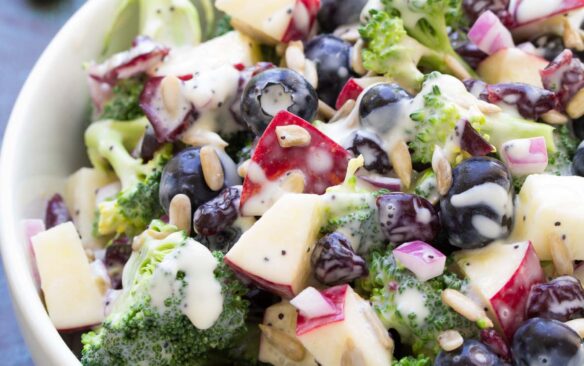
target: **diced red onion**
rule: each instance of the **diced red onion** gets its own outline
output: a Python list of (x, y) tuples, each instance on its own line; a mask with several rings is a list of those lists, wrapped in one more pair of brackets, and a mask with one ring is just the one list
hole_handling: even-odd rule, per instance
[(503, 144), (501, 154), (503, 160), (508, 167), (513, 176), (522, 176), (539, 173), (543, 173), (548, 163), (547, 147), (544, 136), (532, 138), (511, 140)]
[(337, 311), (334, 305), (316, 289), (312, 287), (308, 287), (291, 300), (290, 303), (299, 310), (300, 314), (307, 318), (317, 318), (333, 314)]
[(492, 11), (487, 11), (482, 14), (473, 25), (469, 31), (468, 36), (471, 41), (475, 44), (484, 52), (490, 55), (501, 49), (508, 48), (513, 48), (514, 44), (512, 36), (508, 29), (503, 25), (498, 17)]
[(423, 282), (438, 276), (444, 272), (446, 257), (445, 255), (430, 245), (422, 241), (406, 242), (393, 250), (393, 254), (396, 259), (409, 270), (414, 273), (417, 278)]
[(31, 238), (42, 232), (46, 230), (44, 221), (40, 219), (22, 219), (22, 225), (27, 241), (27, 249), (29, 256), (30, 263), (33, 280), (36, 286), (37, 290), (40, 289), (40, 277), (36, 263), (36, 258), (33, 247)]
[(357, 175), (357, 178), (379, 189), (386, 189), (393, 192), (397, 192), (401, 191), (401, 180), (398, 178), (387, 177), (379, 176), (375, 176)]

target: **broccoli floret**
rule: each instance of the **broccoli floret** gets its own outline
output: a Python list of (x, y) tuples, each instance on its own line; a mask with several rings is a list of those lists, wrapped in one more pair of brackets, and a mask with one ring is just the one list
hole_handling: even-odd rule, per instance
[(547, 173), (555, 175), (572, 175), (572, 161), (578, 147), (579, 143), (578, 139), (573, 135), (568, 126), (564, 125), (555, 129), (553, 136), (556, 148), (556, 151), (548, 155), (548, 165), (545, 171)]
[(121, 79), (113, 89), (113, 94), (110, 100), (106, 102), (103, 108), (103, 111), (99, 119), (110, 119), (124, 121), (133, 120), (145, 115), (139, 105), (139, 98), (144, 86), (144, 80), (140, 78)]
[(170, 144), (164, 145), (155, 153), (154, 158), (147, 163), (143, 163), (142, 159), (132, 157), (129, 151), (134, 147), (145, 132), (148, 122), (144, 117), (136, 120), (124, 122), (109, 120), (96, 122), (90, 125), (85, 134), (85, 140), (91, 162), (98, 169), (107, 170), (111, 167), (121, 182), (121, 192), (115, 197), (98, 204), (95, 226), (96, 235), (106, 235), (118, 233), (125, 233), (131, 236), (144, 230), (151, 220), (164, 215), (159, 202), (159, 186), (162, 170), (166, 163), (172, 156), (172, 148)]
[(411, 356), (405, 357), (398, 360), (394, 360), (392, 363), (392, 366), (431, 366), (432, 364), (432, 360), (428, 357), (421, 355), (420, 355), (416, 358), (415, 358)]
[(409, 35), (416, 40), (425, 46), (433, 50), (438, 50), (442, 54), (444, 58), (448, 57), (461, 66), (465, 68), (470, 75), (476, 75), (474, 71), (453, 49), (448, 36), (448, 27), (459, 30), (463, 19), (462, 12), (462, 1), (458, 0), (426, 0), (422, 1), (404, 0), (382, 0), (385, 11), (394, 16), (403, 19), (403, 25)]
[(426, 199), (431, 202), (434, 203), (438, 202), (440, 198), (437, 188), (437, 182), (435, 174), (431, 168), (429, 168), (420, 173), (415, 182), (413, 186), (412, 193), (416, 195)]
[(358, 169), (364, 165), (363, 155), (349, 161), (345, 178), (342, 184), (328, 188), (325, 195), (324, 213), (325, 217), (323, 225), (320, 230), (321, 234), (331, 233), (336, 231), (342, 233), (350, 240), (355, 251), (362, 255), (366, 255), (373, 249), (385, 246), (386, 240), (381, 231), (377, 214), (376, 197), (380, 194), (385, 193), (385, 190), (373, 192), (364, 189), (359, 186), (359, 182), (355, 174)]
[[(358, 282), (358, 288), (371, 296), (369, 299), (384, 325), (389, 329), (394, 329), (398, 332), (403, 343), (411, 345), (415, 355), (423, 354), (433, 358), (440, 351), (437, 341), (437, 337), (440, 332), (450, 329), (456, 329), (465, 337), (477, 336), (479, 330), (477, 326), (452, 310), (441, 301), (441, 291), (447, 288), (461, 290), (466, 286), (466, 282), (455, 275), (448, 272), (425, 282), (420, 282), (413, 273), (397, 263), (390, 249), (385, 252), (377, 252), (373, 254), (369, 264), (369, 277)], [(413, 310), (419, 306), (420, 310)]]
[(393, 79), (411, 92), (418, 91), (424, 76), (417, 66), (433, 70), (447, 72), (451, 71), (444, 60), (444, 56), (435, 48), (428, 48), (409, 36), (404, 28), (403, 19), (391, 16), (385, 12), (372, 10), (370, 19), (366, 25), (360, 29), (360, 34), (365, 43), (362, 55), (364, 68), (379, 74), (383, 74)]
[[(174, 271), (169, 270), (168, 259), (179, 258), (189, 246), (200, 245), (173, 226), (155, 220), (146, 232), (137, 238), (141, 244), (140, 249), (134, 253), (124, 268), (123, 281), (123, 292), (115, 302), (112, 312), (98, 329), (83, 335), (82, 365), (200, 365), (215, 364), (208, 358), (216, 350), (226, 350), (235, 347), (236, 343), (246, 331), (245, 320), (249, 304), (241, 297), (246, 293), (246, 289), (223, 262), (223, 253), (212, 252), (218, 264), (214, 271), (215, 279), (219, 282), (223, 296), (223, 309), (217, 321), (208, 329), (198, 329), (183, 312), (189, 284), (187, 274), (180, 268)], [(154, 293), (167, 296), (162, 303), (154, 300)]]
[(423, 88), (415, 98), (413, 105), (420, 105), (419, 110), (415, 110), (409, 116), (414, 122), (414, 133), (410, 134), (409, 148), (413, 151), (412, 156), (413, 161), (421, 163), (430, 163), (435, 145), (442, 147), (451, 161), (460, 153), (459, 138), (454, 128), (460, 120), (468, 120), (479, 133), (498, 149), (508, 140), (544, 136), (549, 151), (555, 151), (553, 139), (553, 127), (515, 117), (503, 112), (485, 116), (476, 108), (470, 108), (477, 105), (479, 101), (467, 91), (461, 81), (451, 76), (434, 72), (425, 76)]
[(214, 32), (213, 37), (218, 37), (223, 35), (233, 30), (233, 28), (231, 25), (231, 17), (225, 14), (220, 18), (217, 21)]

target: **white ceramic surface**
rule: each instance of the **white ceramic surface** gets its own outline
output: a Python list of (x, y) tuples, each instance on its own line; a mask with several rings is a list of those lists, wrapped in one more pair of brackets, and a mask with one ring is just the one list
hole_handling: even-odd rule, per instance
[(119, 0), (89, 0), (68, 22), (52, 41), (35, 66), (24, 86), (15, 105), (5, 134), (0, 161), (0, 217), (1, 253), (17, 316), (24, 336), (36, 365), (77, 365), (78, 361), (54, 328), (37, 293), (30, 273), (25, 241), (20, 225), (21, 219), (42, 217), (43, 200), (49, 195), (60, 189), (64, 178), (84, 163), (85, 159), (82, 136), (89, 98), (82, 63), (98, 56), (103, 44), (102, 40)]

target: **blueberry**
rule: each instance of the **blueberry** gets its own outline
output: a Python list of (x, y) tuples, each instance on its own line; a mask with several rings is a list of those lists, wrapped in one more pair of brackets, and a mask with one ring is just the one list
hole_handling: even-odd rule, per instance
[(161, 145), (158, 141), (154, 132), (154, 130), (151, 124), (148, 124), (146, 131), (134, 150), (132, 155), (142, 158), (144, 162), (151, 160), (154, 156), (155, 152), (158, 150)]
[(370, 171), (382, 174), (388, 173), (391, 169), (391, 166), (387, 152), (382, 147), (383, 144), (380, 138), (375, 133), (368, 131), (358, 130), (349, 136), (347, 143), (342, 145), (356, 156), (363, 155), (364, 159), (364, 168)]
[(513, 223), (514, 213), (512, 186), (510, 173), (504, 164), (498, 160), (487, 157), (474, 157), (464, 161), (453, 169), (453, 182), (450, 189), (440, 202), (442, 225), (447, 231), (450, 244), (460, 248), (470, 249), (482, 247), (497, 239), (505, 237), (509, 234)]
[(539, 318), (533, 318), (523, 323), (514, 334), (512, 345), (512, 352), (516, 366), (520, 366), (547, 365), (551, 366), (560, 365), (582, 365), (584, 361), (584, 353), (581, 348), (581, 340), (579, 335), (573, 330), (561, 322), (555, 320)]
[(441, 231), (440, 220), (432, 204), (423, 198), (415, 195), (403, 193), (391, 193), (377, 197), (378, 215), (382, 231), (386, 238), (393, 244), (400, 244), (406, 242), (417, 240), (428, 242), (432, 241), (438, 234)]
[(337, 37), (330, 35), (320, 35), (309, 41), (305, 46), (305, 56), (314, 62), (316, 66), (318, 77), (318, 85), (317, 92), (319, 98), (330, 106), (334, 106), (337, 98), (343, 87), (352, 75), (350, 60), (351, 45)]
[[(190, 198), (192, 210), (196, 210), (199, 206), (217, 196), (221, 190), (213, 191), (206, 184), (202, 169), (200, 157), (200, 148), (187, 148), (176, 155), (168, 162), (163, 171), (160, 185), (159, 196), (161, 205), (168, 214), (168, 211), (171, 199), (176, 195), (181, 193), (186, 195)], [(236, 165), (227, 154), (220, 150), (216, 149), (222, 165), (224, 173), (224, 186), (240, 185), (241, 181), (236, 171)]]
[(312, 120), (316, 115), (318, 107), (318, 98), (315, 90), (302, 75), (292, 70), (281, 68), (273, 68), (262, 72), (252, 78), (244, 89), (241, 99), (241, 117), (254, 133), (261, 135), (269, 123), (279, 111), (286, 110), (308, 121)]
[(401, 119), (405, 104), (412, 99), (411, 95), (398, 85), (394, 83), (380, 83), (369, 88), (364, 94), (359, 107), (359, 115), (362, 126), (373, 130), (380, 134), (385, 134), (397, 125)]
[(450, 352), (443, 351), (435, 358), (434, 366), (503, 366), (508, 365), (503, 361), (486, 346), (479, 341), (470, 339), (471, 340), (465, 340), (462, 346)]
[(339, 26), (344, 25), (358, 23), (361, 11), (367, 2), (367, 0), (321, 0), (321, 3), (317, 18), (321, 31), (325, 33), (331, 33)]
[(573, 159), (572, 168), (573, 174), (579, 176), (584, 177), (584, 146), (580, 146), (582, 147), (579, 147)]

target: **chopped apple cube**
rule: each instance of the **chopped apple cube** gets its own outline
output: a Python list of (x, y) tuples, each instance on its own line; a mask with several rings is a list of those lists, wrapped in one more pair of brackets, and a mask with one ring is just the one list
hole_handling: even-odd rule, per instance
[(205, 42), (195, 47), (180, 48), (171, 50), (170, 54), (166, 57), (163, 63), (158, 66), (154, 73), (158, 76), (172, 75), (177, 76), (190, 75), (210, 70), (214, 70), (226, 65), (231, 66), (239, 64), (248, 67), (253, 65), (261, 60), (261, 53), (259, 44), (249, 37), (237, 31), (233, 31), (221, 36)]
[(41, 281), (41, 286), (49, 315), (56, 328), (60, 330), (72, 330), (86, 328), (100, 323), (104, 317), (104, 297), (100, 289), (99, 283), (93, 275), (81, 241), (73, 223), (67, 222), (31, 237)]
[(231, 23), (237, 29), (265, 43), (272, 44), (304, 39), (308, 36), (313, 28), (320, 5), (320, 0), (272, 0), (268, 1), (246, 0), (217, 0), (215, 4), (218, 9), (228, 14), (232, 19)]
[[(260, 341), (259, 356), (259, 360), (273, 365), (286, 366), (316, 366), (318, 364), (314, 358), (299, 342), (296, 337), (297, 315), (296, 308), (286, 301), (283, 301), (267, 308), (264, 314), (263, 325), (267, 326), (275, 330), (278, 335), (269, 338), (266, 334), (262, 334)], [(294, 343), (297, 346), (291, 350), (296, 352), (290, 352), (291, 348), (289, 346)]]
[(259, 286), (287, 298), (293, 297), (305, 288), (310, 274), (310, 260), (312, 252), (316, 243), (323, 215), (323, 204), (320, 196), (309, 194), (286, 194), (281, 198), (247, 231), (243, 235), (225, 257), (225, 262), (242, 277), (254, 282)]
[(550, 243), (550, 234), (558, 234), (565, 242), (574, 260), (584, 260), (584, 246), (581, 242), (584, 237), (583, 217), (584, 213), (584, 178), (576, 176), (530, 175), (526, 180), (518, 196), (516, 206), (516, 222), (511, 237), (514, 241), (530, 240), (533, 245), (538, 256), (541, 260), (551, 260)]
[(114, 181), (112, 177), (97, 169), (81, 168), (67, 179), (66, 184), (64, 198), (67, 206), (73, 219), (74, 224), (79, 232), (84, 247), (93, 249), (100, 248), (102, 244), (99, 239), (93, 237), (93, 224), (95, 216), (96, 206), (96, 194), (98, 189)]
[(507, 48), (499, 51), (490, 56), (480, 63), (477, 71), (480, 77), (489, 84), (507, 83), (514, 82), (524, 83), (543, 88), (540, 72), (550, 63), (548, 61), (538, 56), (528, 53), (517, 48)]
[(535, 251), (530, 242), (526, 241), (512, 244), (505, 244), (495, 243), (479, 249), (459, 251), (455, 255), (455, 259), (458, 266), (469, 280), (473, 293), (479, 296), (482, 305), (488, 309), (487, 314), (506, 338), (510, 341), (515, 331), (525, 319), (525, 308), (530, 289), (532, 285), (544, 282), (545, 276)]
[(354, 292), (350, 285), (341, 285), (323, 291), (322, 295), (335, 305), (336, 313), (318, 318), (307, 318), (299, 315), (297, 322), (296, 335), (305, 348), (317, 359), (320, 364), (327, 366), (345, 365), (382, 366), (391, 365), (394, 343), (369, 303)]

